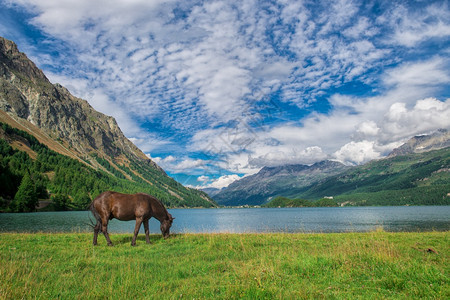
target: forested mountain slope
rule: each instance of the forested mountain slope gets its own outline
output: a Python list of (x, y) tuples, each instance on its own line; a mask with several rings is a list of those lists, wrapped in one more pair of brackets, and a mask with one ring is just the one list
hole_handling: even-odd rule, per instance
[(327, 196), (333, 196), (341, 202), (362, 205), (425, 205), (423, 204), (434, 205), (450, 204), (450, 147), (421, 153), (411, 153), (373, 161), (361, 166), (355, 167), (338, 175), (332, 176), (320, 183), (309, 187), (302, 192), (292, 196), (309, 199), (317, 199)]

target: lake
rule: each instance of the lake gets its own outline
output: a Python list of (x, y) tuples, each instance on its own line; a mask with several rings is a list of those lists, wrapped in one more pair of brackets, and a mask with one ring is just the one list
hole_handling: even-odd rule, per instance
[[(309, 233), (352, 232), (361, 232), (372, 231), (382, 227), (385, 231), (445, 231), (450, 230), (450, 206), (402, 206), (390, 207), (343, 207), (321, 208), (230, 208), (208, 209), (168, 209), (175, 219), (171, 231), (175, 233), (257, 233), (280, 232), (290, 233), (301, 232)], [(87, 211), (80, 212), (52, 212), (4, 214), (0, 214), (0, 232), (82, 232), (93, 231), (89, 225), (91, 214)], [(133, 233), (135, 221), (125, 222), (112, 219), (109, 224), (109, 233)], [(160, 233), (158, 221), (152, 218), (150, 222), (150, 229), (152, 233)]]

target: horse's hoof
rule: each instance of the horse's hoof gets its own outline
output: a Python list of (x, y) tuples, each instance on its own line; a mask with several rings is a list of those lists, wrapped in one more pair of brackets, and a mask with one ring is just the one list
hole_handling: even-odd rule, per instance
[(111, 247), (114, 245), (111, 243), (109, 244), (107, 245)]

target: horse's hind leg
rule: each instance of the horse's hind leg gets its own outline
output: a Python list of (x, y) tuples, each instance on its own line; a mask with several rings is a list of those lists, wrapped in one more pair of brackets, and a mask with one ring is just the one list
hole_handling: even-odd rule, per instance
[(143, 221), (143, 219), (141, 218), (136, 218), (136, 223), (135, 227), (134, 234), (131, 244), (133, 246), (137, 245), (136, 244), (136, 240), (141, 224)]
[(101, 222), (99, 221), (97, 221), (96, 226), (95, 224), (94, 230), (93, 245), (97, 245), (97, 241), (98, 233), (100, 232), (101, 226)]
[(108, 219), (103, 219), (102, 222), (101, 226), (102, 230), (103, 233), (107, 241), (108, 246), (112, 246), (113, 245), (111, 240), (107, 231)]

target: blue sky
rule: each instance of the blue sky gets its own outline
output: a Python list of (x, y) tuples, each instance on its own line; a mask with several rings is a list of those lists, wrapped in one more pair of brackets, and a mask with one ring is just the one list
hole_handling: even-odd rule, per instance
[(243, 176), (255, 173), (265, 166), (302, 163), (309, 164), (326, 159), (338, 160), (347, 164), (359, 164), (382, 157), (413, 135), (425, 134), (440, 128), (450, 128), (450, 10), (448, 1), (235, 1), (77, 0), (24, 0), (10, 1), (0, 0), (0, 35), (15, 42), (45, 73), (52, 82), (64, 85), (76, 96), (87, 100), (95, 109), (116, 118), (126, 136), (177, 180), (191, 186), (222, 187)]

